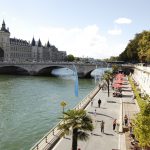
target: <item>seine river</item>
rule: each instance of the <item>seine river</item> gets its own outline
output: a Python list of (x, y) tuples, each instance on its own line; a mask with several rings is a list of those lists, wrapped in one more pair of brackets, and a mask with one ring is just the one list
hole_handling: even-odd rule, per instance
[(89, 93), (95, 86), (95, 79), (79, 79), (79, 96), (75, 98), (74, 91), (74, 80), (70, 79), (63, 78), (57, 77), (42, 77), (22, 76), (0, 75), (0, 150), (27, 150), (35, 144), (38, 140), (42, 138), (44, 134), (48, 132), (59, 120), (60, 114), (61, 116), (62, 110), (60, 103), (62, 101), (66, 101), (67, 105), (66, 109), (71, 109)]

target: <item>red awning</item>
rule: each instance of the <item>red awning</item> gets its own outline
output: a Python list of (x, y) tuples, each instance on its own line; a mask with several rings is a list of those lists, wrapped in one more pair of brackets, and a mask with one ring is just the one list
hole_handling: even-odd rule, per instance
[(115, 80), (115, 84), (122, 84), (123, 82), (123, 80)]
[(122, 85), (120, 84), (116, 84), (116, 83), (112, 85), (114, 88), (122, 88)]

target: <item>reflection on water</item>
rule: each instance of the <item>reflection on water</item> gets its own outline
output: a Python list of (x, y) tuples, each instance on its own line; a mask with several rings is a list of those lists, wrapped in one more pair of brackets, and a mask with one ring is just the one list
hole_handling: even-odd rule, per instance
[(52, 75), (59, 76), (73, 76), (74, 74), (74, 73), (71, 69), (67, 68), (61, 68), (57, 69), (53, 69), (52, 71)]
[[(71, 79), (73, 75), (74, 77), (74, 71), (68, 68), (60, 68), (58, 69), (53, 69), (52, 71), (52, 75), (58, 76), (62, 77), (71, 76)], [(95, 78), (93, 77), (97, 76), (101, 77), (102, 75), (102, 73), (103, 75), (106, 70), (111, 70), (111, 68), (97, 68), (91, 72), (91, 77)]]

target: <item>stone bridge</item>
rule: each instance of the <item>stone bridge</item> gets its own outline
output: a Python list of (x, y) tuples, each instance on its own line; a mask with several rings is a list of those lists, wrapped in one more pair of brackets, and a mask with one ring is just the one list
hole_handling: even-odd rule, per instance
[(41, 62), (32, 63), (34, 62), (22, 63), (9, 63), (4, 62), (0, 63), (0, 74), (15, 74), (32, 75), (37, 75), (50, 76), (53, 69), (60, 68), (68, 68), (72, 70), (74, 70), (73, 67), (74, 69), (73, 65), (75, 65), (77, 70), (78, 76), (81, 77), (90, 77), (90, 73), (94, 70), (96, 69), (96, 65), (98, 69), (99, 68), (106, 67), (107, 65), (107, 64), (103, 62), (99, 64), (95, 65), (97, 64), (76, 63), (60, 62), (49, 62), (45, 63), (47, 62), (39, 63)]

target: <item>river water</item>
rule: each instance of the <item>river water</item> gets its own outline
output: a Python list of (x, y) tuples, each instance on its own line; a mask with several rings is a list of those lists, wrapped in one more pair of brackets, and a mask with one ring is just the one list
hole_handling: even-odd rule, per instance
[(59, 120), (58, 118), (62, 115), (62, 109), (60, 105), (60, 101), (66, 101), (67, 105), (66, 109), (71, 109), (89, 93), (95, 86), (95, 79), (79, 79), (79, 96), (75, 98), (74, 91), (74, 80), (70, 79), (55, 77), (42, 77), (22, 76), (0, 75), (0, 150), (27, 150), (31, 147), (39, 140), (43, 137), (43, 135), (49, 131)]

